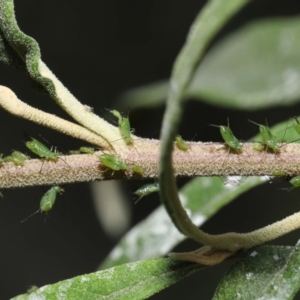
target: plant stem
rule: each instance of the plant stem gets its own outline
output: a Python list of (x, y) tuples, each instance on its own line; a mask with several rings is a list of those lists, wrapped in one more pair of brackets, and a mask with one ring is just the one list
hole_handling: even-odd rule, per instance
[[(93, 154), (83, 155), (72, 155), (64, 156), (56, 162), (34, 159), (25, 161), (24, 166), (16, 166), (12, 163), (4, 163), (0, 168), (0, 189), (7, 188), (43, 185), (49, 185), (98, 180), (124, 179), (139, 178), (157, 178), (158, 174), (158, 159), (160, 144), (158, 140), (140, 139), (134, 141), (134, 147), (138, 150), (128, 147), (128, 151), (118, 153), (118, 157), (124, 160), (128, 166), (127, 172), (111, 172), (101, 164), (98, 158), (103, 152), (96, 152)], [(280, 170), (289, 176), (300, 175), (300, 144), (288, 144), (282, 147), (279, 154), (260, 152), (253, 150), (253, 143), (248, 143), (242, 144), (245, 151), (240, 154), (232, 153), (228, 153), (227, 148), (223, 144), (217, 143), (190, 142), (186, 144), (191, 148), (187, 151), (175, 150), (173, 154), (173, 163), (176, 177), (241, 175), (246, 176), (262, 176), (267, 175), (272, 176), (274, 170)], [(132, 168), (135, 164), (142, 167), (143, 171), (143, 176), (133, 173)]]

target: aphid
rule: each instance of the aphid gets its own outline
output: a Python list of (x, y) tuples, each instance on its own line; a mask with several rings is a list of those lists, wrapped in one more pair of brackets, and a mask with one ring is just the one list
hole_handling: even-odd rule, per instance
[(38, 286), (34, 285), (32, 287), (31, 285), (27, 291), (27, 294), (30, 294), (36, 291), (37, 289), (38, 291)]
[(51, 188), (45, 193), (40, 202), (40, 211), (43, 212), (47, 212), (51, 210), (56, 200), (57, 195), (62, 193), (65, 190), (58, 186), (54, 186)]
[(133, 172), (138, 174), (142, 176), (144, 172), (143, 171), (142, 167), (138, 165), (134, 165), (132, 168)]
[(183, 151), (187, 151), (189, 148), (189, 147), (186, 143), (182, 138), (180, 135), (177, 135), (175, 138), (176, 145), (179, 149)]
[(122, 159), (118, 158), (113, 155), (104, 153), (105, 154), (100, 155), (99, 158), (100, 162), (105, 166), (115, 171), (125, 170), (129, 169), (128, 168), (126, 164)]
[(264, 144), (259, 143), (255, 143), (254, 145), (253, 143), (253, 150), (259, 151), (263, 151), (265, 148)]
[(273, 176), (286, 176), (286, 173), (284, 171), (277, 169), (275, 169), (272, 173)]
[(256, 123), (250, 120), (248, 121), (250, 122), (260, 127), (259, 128), (259, 129), (261, 137), (263, 141), (262, 143), (274, 152), (279, 152), (280, 148), (280, 146), (276, 138), (271, 132), (269, 127), (267, 126)]
[(86, 105), (83, 105), (85, 110), (86, 111), (92, 113), (94, 110), (94, 108), (90, 106)]
[[(28, 149), (40, 157), (43, 158), (48, 161), (52, 161), (57, 162), (59, 158), (60, 159), (66, 163), (69, 166), (66, 161), (59, 157), (63, 153), (56, 151), (58, 150), (53, 151), (46, 146), (44, 144), (37, 140), (32, 138), (32, 140), (31, 141), (27, 141), (25, 144)], [(43, 164), (42, 165), (40, 171), (42, 170)]]
[(21, 152), (17, 151), (13, 151), (11, 155), (4, 158), (4, 161), (7, 162), (11, 162), (17, 165), (23, 166), (25, 161), (29, 159), (30, 159), (30, 157), (26, 155)]
[(3, 195), (0, 191), (0, 197), (3, 198)]
[(91, 154), (93, 154), (95, 152), (94, 148), (90, 147), (80, 147), (79, 149), (80, 153)]
[(289, 181), (293, 186), (294, 187), (299, 187), (300, 185), (300, 175), (296, 176), (289, 180), (291, 181)]
[(136, 203), (142, 198), (146, 196), (147, 196), (152, 193), (160, 191), (159, 190), (159, 184), (157, 183), (153, 183), (155, 184), (147, 184), (141, 187), (136, 191), (133, 193), (140, 197), (136, 200)]
[(40, 209), (35, 212), (21, 222), (22, 223), (29, 219), (30, 218), (34, 215), (38, 213), (39, 211), (48, 213), (52, 208), (56, 200), (57, 195), (63, 193), (64, 191), (65, 190), (58, 186), (53, 186), (45, 193), (41, 199), (40, 204)]
[(53, 151), (52, 151), (42, 143), (41, 142), (37, 140), (32, 138), (32, 140), (31, 141), (27, 141), (25, 144), (28, 149), (40, 157), (45, 159), (48, 160), (57, 161), (59, 157), (57, 153)]
[(121, 135), (124, 139), (127, 145), (128, 144), (132, 144), (133, 142), (133, 140), (131, 136), (130, 125), (129, 118), (127, 117), (122, 117), (122, 116), (119, 112), (115, 110), (111, 110), (110, 112), (116, 117), (118, 118), (118, 122), (119, 128)]
[(81, 154), (80, 150), (69, 150), (69, 154), (73, 155), (77, 154)]
[(236, 152), (241, 152), (242, 150), (242, 146), (238, 140), (233, 134), (229, 126), (229, 119), (228, 121), (228, 125), (226, 126), (220, 125), (222, 126), (211, 124), (210, 125), (215, 127), (219, 127), (221, 135), (224, 140), (225, 144), (229, 147), (230, 150), (232, 150)]

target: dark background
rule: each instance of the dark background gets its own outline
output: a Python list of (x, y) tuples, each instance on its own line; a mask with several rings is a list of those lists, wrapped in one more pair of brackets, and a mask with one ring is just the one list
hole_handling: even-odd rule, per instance
[[(36, 39), (40, 45), (43, 60), (80, 101), (93, 107), (98, 115), (112, 121), (105, 108), (115, 108), (114, 103), (120, 94), (130, 88), (169, 77), (173, 62), (185, 40), (189, 27), (205, 1), (127, 1), (84, 1), (60, 1), (17, 0), (15, 4), (18, 23), (23, 31)], [(25, 222), (20, 222), (38, 209), (39, 200), (46, 190), (39, 187), (6, 191), (0, 202), (0, 299), (5, 299), (25, 292), (30, 285), (42, 286), (82, 274), (93, 272), (117, 242), (116, 238), (107, 235), (97, 219), (88, 183), (66, 186), (66, 192), (48, 216), (37, 214)], [(296, 189), (289, 193), (280, 189), (287, 186), (276, 183), (253, 189), (223, 209), (203, 226), (204, 230), (213, 233), (229, 231), (251, 231), (300, 210), (299, 193)], [(228, 116), (232, 128), (238, 128), (244, 140), (256, 133), (257, 128), (248, 124), (247, 118), (262, 123), (266, 116), (271, 125), (295, 115), (299, 106), (254, 112), (246, 112), (221, 109), (190, 100), (187, 105), (180, 129), (181, 135), (191, 140), (197, 132), (196, 140), (209, 141), (221, 141), (218, 131), (207, 127), (208, 123), (223, 124)], [(40, 134), (63, 152), (81, 146), (81, 142), (23, 120), (15, 118), (0, 109), (1, 128), (0, 133), (1, 145), (0, 152), (8, 155), (13, 148), (25, 151), (23, 129), (35, 137)], [(218, 283), (233, 262), (226, 263), (197, 273), (156, 295), (151, 299), (211, 299)], [(22, 73), (10, 67), (0, 64), (0, 84), (8, 86), (23, 100), (31, 105), (63, 117), (68, 118), (51, 99), (43, 95), (36, 95), (30, 88), (28, 78)], [(255, 18), (300, 14), (299, 1), (274, 1), (254, 1), (244, 9), (230, 22), (219, 37)], [(129, 111), (132, 126), (140, 136), (158, 138), (163, 112), (163, 107), (153, 110)], [(159, 205), (158, 197), (152, 196), (137, 205), (133, 204), (132, 193), (143, 183), (135, 181), (129, 182), (123, 181), (124, 192), (129, 198), (126, 203), (132, 211), (131, 226), (141, 220)], [(299, 230), (275, 242), (279, 244), (294, 245), (299, 238)], [(185, 241), (176, 250), (189, 250), (198, 246), (191, 241)], [(181, 186), (186, 180), (182, 180), (177, 183)]]

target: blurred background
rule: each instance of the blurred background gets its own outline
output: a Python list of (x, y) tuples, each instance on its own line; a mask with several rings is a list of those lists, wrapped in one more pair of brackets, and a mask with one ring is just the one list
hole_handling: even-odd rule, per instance
[[(94, 112), (111, 122), (116, 122), (106, 109), (115, 108), (130, 116), (131, 125), (140, 137), (159, 138), (164, 106), (134, 109), (127, 105), (120, 106), (119, 97), (128, 89), (169, 78), (173, 63), (184, 42), (191, 23), (206, 1), (135, 1), (87, 1), (84, 6), (80, 0), (60, 1), (15, 0), (15, 6), (18, 23), (23, 31), (37, 40), (40, 46), (43, 60), (54, 73), (81, 102), (94, 108)], [(0, 201), (0, 267), (0, 299), (6, 299), (25, 292), (32, 285), (41, 286), (95, 271), (99, 265), (124, 233), (144, 218), (160, 204), (157, 195), (152, 195), (135, 205), (133, 192), (142, 185), (151, 181), (121, 181), (117, 183), (83, 184), (66, 185), (64, 196), (59, 197), (52, 211), (47, 215), (37, 214), (21, 223), (26, 218), (38, 209), (40, 199), (48, 188), (38, 187), (3, 191), (4, 197)], [(300, 210), (299, 191), (295, 190), (288, 193), (284, 189), (288, 186), (283, 182), (275, 182), (251, 190), (221, 210), (203, 226), (204, 230), (213, 233), (232, 231), (246, 232), (268, 224)], [(230, 117), (230, 124), (237, 136), (245, 140), (257, 133), (257, 128), (249, 123), (248, 118), (262, 124), (266, 116), (270, 126), (295, 115), (299, 105), (255, 111), (230, 110), (209, 105), (199, 101), (188, 101), (180, 128), (180, 133), (186, 140), (207, 141), (221, 141), (219, 131), (207, 124), (226, 124), (226, 118)], [(40, 135), (63, 152), (83, 146), (82, 142), (10, 115), (0, 109), (1, 128), (0, 132), (1, 146), (0, 152), (7, 155), (14, 149), (26, 152), (24, 130), (37, 139)], [(182, 291), (187, 299), (211, 299), (217, 285), (232, 263), (231, 261), (195, 274), (156, 295), (151, 299), (182, 299)], [(214, 42), (255, 19), (263, 19), (268, 17), (300, 15), (299, 1), (265, 1), (254, 1), (233, 18)], [(0, 84), (10, 87), (19, 98), (31, 105), (65, 118), (70, 119), (48, 96), (35, 94), (30, 87), (29, 81), (23, 73), (1, 63), (0, 68)], [(299, 230), (274, 242), (282, 245), (294, 245), (299, 238)], [(193, 249), (198, 246), (191, 241), (186, 241), (175, 249), (181, 251)], [(188, 180), (180, 178), (177, 185), (181, 186)]]

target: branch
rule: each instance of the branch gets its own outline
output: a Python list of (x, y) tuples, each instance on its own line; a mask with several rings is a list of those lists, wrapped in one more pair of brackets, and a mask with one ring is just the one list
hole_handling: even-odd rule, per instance
[(15, 116), (20, 117), (55, 130), (67, 135), (80, 139), (97, 146), (107, 149), (111, 148), (110, 144), (100, 136), (99, 136), (94, 133), (83, 127), (73, 123), (60, 118), (56, 116), (37, 109), (32, 107), (18, 99), (14, 92), (8, 88), (4, 86), (0, 86), (0, 106)]
[[(16, 166), (12, 163), (3, 163), (0, 169), (0, 189), (9, 188), (42, 185), (58, 185), (67, 183), (100, 180), (123, 179), (136, 179), (157, 178), (158, 174), (158, 162), (160, 142), (156, 140), (142, 139), (134, 140), (134, 145), (137, 151), (133, 150), (122, 153), (117, 156), (125, 161), (128, 168), (125, 172), (115, 172), (111, 171), (101, 164), (98, 157), (104, 152), (97, 152), (87, 155), (73, 155), (63, 156), (57, 162), (35, 159), (25, 161), (24, 166)], [(260, 152), (253, 150), (253, 143), (248, 143), (242, 144), (244, 150), (241, 154), (229, 153), (227, 149), (223, 144), (215, 143), (188, 142), (189, 151), (183, 151), (176, 149), (173, 153), (174, 174), (178, 177), (207, 176), (227, 176), (232, 175), (255, 176), (273, 175), (274, 170), (279, 170), (283, 172), (288, 176), (294, 176), (300, 174), (300, 144), (290, 144), (282, 146), (279, 154), (264, 152)], [(131, 170), (134, 165), (142, 166), (143, 172), (143, 176), (136, 174)]]

